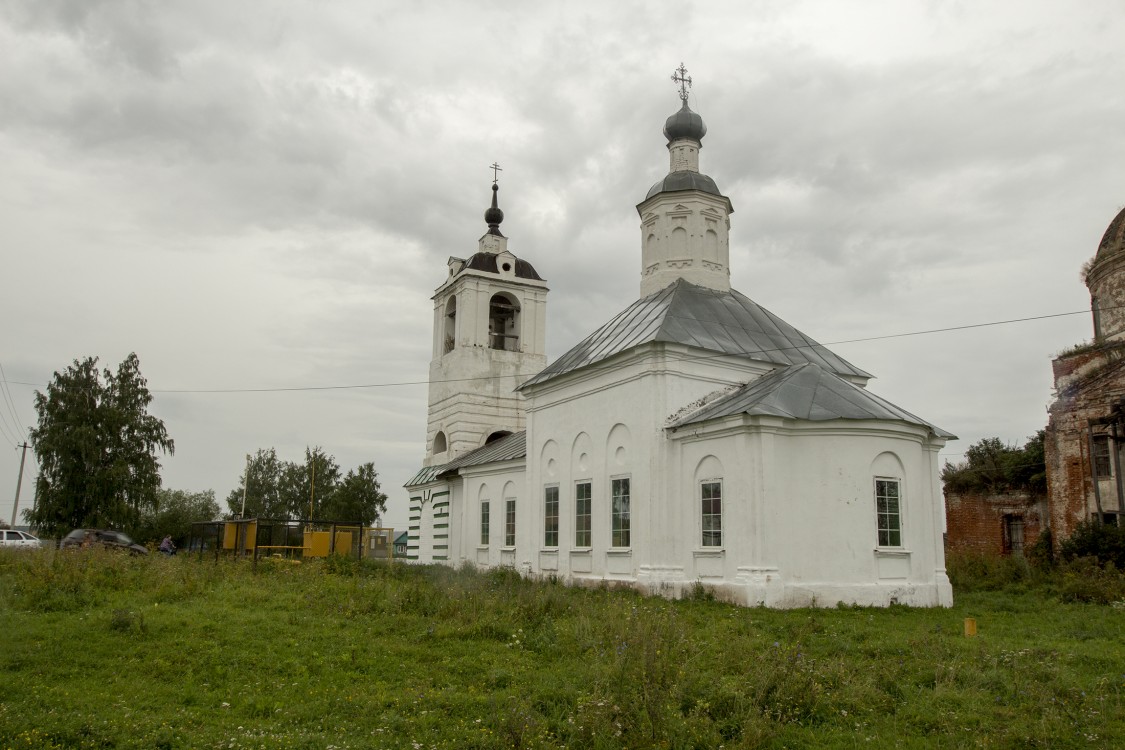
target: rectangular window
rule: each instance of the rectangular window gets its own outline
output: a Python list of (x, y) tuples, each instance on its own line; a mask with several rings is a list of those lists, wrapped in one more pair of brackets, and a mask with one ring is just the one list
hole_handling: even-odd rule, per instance
[(1095, 435), (1093, 439), (1093, 455), (1095, 476), (1099, 478), (1108, 477), (1112, 476), (1112, 467), (1109, 436), (1105, 435)]
[(875, 479), (875, 488), (878, 522), (878, 544), (882, 547), (901, 547), (901, 538), (900, 492), (899, 481), (891, 479)]
[(489, 543), (489, 517), (490, 509), (488, 500), (483, 500), (481, 503), (481, 527), (480, 544), (487, 546)]
[(545, 488), (544, 507), (544, 545), (548, 547), (557, 547), (559, 536), (559, 486), (550, 486)]
[(1024, 547), (1024, 525), (1022, 517), (1013, 515), (1006, 515), (1004, 518), (1004, 540), (1006, 551), (1011, 554), (1016, 555), (1022, 555)]
[(612, 479), (612, 547), (630, 547), (630, 478)]
[(722, 547), (722, 481), (705, 481), (701, 483), (702, 523), (702, 547)]
[(591, 509), (592, 487), (591, 482), (581, 482), (575, 485), (575, 547), (585, 548), (591, 546)]
[(516, 532), (516, 499), (508, 498), (506, 502), (505, 537), (505, 546), (511, 547), (515, 546)]

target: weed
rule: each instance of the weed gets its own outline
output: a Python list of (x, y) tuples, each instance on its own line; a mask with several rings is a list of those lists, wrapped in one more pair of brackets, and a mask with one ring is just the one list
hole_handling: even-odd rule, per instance
[[(528, 580), (511, 571), (361, 563), (269, 566), (181, 557), (138, 559), (99, 554), (77, 557), (46, 551), (29, 555), (0, 554), (0, 622), (6, 635), (5, 669), (0, 671), (0, 747), (236, 748), (387, 747), (541, 748), (946, 746), (1125, 746), (1125, 685), (1118, 608), (1084, 603), (1112, 596), (1121, 573), (1077, 560), (1047, 574), (1009, 562), (953, 559), (950, 570), (959, 584), (955, 609), (865, 608), (778, 611), (730, 606), (689, 589), (684, 600), (672, 601), (608, 587), (578, 588)], [(960, 621), (975, 616), (981, 635), (964, 639)]]

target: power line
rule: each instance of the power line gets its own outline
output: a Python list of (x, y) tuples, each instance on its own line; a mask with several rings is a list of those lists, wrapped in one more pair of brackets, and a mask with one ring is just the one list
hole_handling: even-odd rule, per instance
[(20, 430), (22, 435), (21, 439), (27, 435), (28, 431), (24, 426), (19, 417), (12, 398), (5, 373), (1, 362), (0, 364), (0, 385), (4, 395), (5, 401), (10, 412), (14, 423)]
[[(479, 377), (449, 378), (438, 380), (423, 380), (360, 384), (248, 388), (180, 389), (148, 389), (152, 394), (222, 394), (306, 392), (345, 390), (358, 390), (448, 383), (499, 380), (514, 378), (531, 377), (517, 374)], [(824, 343), (805, 344), (759, 350), (746, 355), (775, 353), (816, 347), (825, 347), (951, 332), (1051, 319), (1091, 313), (1089, 309), (1083, 310), (1010, 319), (932, 329), (841, 340)], [(725, 353), (671, 357), (672, 361), (703, 361), (741, 356), (738, 353)], [(586, 369), (590, 373), (614, 368), (609, 366), (595, 366)], [(22, 381), (9, 381), (17, 384), (35, 387), (46, 387), (41, 384)]]

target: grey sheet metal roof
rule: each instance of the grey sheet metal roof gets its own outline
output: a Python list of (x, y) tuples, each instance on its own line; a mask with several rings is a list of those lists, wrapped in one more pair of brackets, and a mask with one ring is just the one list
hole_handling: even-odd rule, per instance
[(526, 431), (520, 431), (506, 436), (467, 453), (440, 467), (439, 475), (444, 475), (461, 468), (526, 457)]
[(432, 481), (436, 478), (441, 466), (436, 466), (424, 467), (402, 486), (407, 487), (425, 484)]
[(762, 377), (727, 395), (721, 397), (673, 423), (673, 428), (738, 414), (774, 416), (811, 421), (825, 421), (839, 419), (897, 421), (927, 427), (938, 437), (955, 439), (954, 435), (845, 380), (813, 363), (787, 367)]
[(428, 483), (462, 468), (496, 462), (518, 459), (526, 456), (526, 431), (513, 433), (467, 453), (443, 465), (425, 467), (403, 486), (409, 487)]
[(681, 279), (663, 289), (634, 303), (535, 376), (519, 386), (519, 390), (585, 367), (642, 344), (657, 341), (674, 343), (780, 365), (815, 363), (836, 374), (871, 378), (870, 374), (854, 366), (737, 291), (724, 292), (692, 284)]
[(654, 184), (646, 194), (646, 200), (661, 193), (675, 192), (689, 190), (698, 190), (724, 198), (712, 177), (701, 173), (689, 171), (676, 171), (670, 173)]

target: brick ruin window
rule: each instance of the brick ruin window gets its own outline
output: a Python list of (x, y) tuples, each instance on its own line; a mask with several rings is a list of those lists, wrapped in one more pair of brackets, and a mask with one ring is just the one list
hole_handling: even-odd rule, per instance
[(1094, 472), (1096, 477), (1103, 478), (1112, 476), (1112, 466), (1109, 435), (1095, 435), (1093, 439), (1093, 450)]
[(1003, 530), (1004, 536), (1003, 540), (1005, 553), (1022, 556), (1024, 548), (1024, 520), (1022, 516), (1014, 515), (1005, 515), (1003, 521), (1004, 525)]

